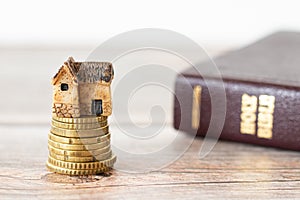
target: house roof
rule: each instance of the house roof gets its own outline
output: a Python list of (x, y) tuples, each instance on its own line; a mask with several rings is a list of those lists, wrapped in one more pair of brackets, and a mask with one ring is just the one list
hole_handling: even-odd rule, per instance
[(114, 73), (112, 64), (108, 62), (75, 62), (75, 60), (71, 57), (70, 57), (59, 70), (55, 76), (53, 77), (52, 84), (55, 84), (56, 82), (59, 78), (59, 76), (63, 70), (67, 70), (72, 77), (72, 78), (75, 82), (90, 83), (94, 83), (102, 81), (107, 83), (111, 81), (113, 79)]

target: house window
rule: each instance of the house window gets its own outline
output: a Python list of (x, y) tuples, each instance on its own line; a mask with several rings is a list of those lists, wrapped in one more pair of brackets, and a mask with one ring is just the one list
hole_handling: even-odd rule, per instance
[(97, 114), (95, 115), (99, 116), (103, 113), (102, 104), (102, 100), (92, 100), (92, 108), (91, 106), (92, 110), (91, 109), (92, 113), (93, 114)]
[(68, 89), (68, 84), (64, 83), (62, 83), (61, 86), (61, 91), (67, 91)]

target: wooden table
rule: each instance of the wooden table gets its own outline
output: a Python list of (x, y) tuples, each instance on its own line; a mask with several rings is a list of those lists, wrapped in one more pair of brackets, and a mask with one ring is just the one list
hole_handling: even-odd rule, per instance
[(202, 160), (198, 158), (199, 148), (203, 140), (201, 138), (197, 138), (183, 156), (165, 168), (146, 173), (127, 173), (115, 170), (108, 176), (71, 177), (51, 173), (46, 170), (45, 163), (47, 156), (47, 135), (50, 125), (12, 125), (2, 125), (0, 128), (2, 137), (0, 144), (0, 199), (102, 199), (198, 199), (202, 198), (219, 199), (265, 199), (300, 198), (300, 157), (298, 152), (286, 151), (228, 142), (218, 142), (212, 152)]

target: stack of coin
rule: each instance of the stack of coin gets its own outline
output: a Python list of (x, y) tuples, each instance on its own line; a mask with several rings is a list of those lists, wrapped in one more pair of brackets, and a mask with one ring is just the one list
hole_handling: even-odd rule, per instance
[(109, 127), (107, 121), (107, 117), (103, 116), (88, 116), (90, 117), (70, 118), (52, 117), (52, 127), (48, 139), (49, 158), (48, 156), (47, 166), (50, 171), (62, 174), (73, 175), (87, 175), (103, 173), (111, 169), (116, 160), (116, 156), (112, 154), (110, 143), (110, 138)]

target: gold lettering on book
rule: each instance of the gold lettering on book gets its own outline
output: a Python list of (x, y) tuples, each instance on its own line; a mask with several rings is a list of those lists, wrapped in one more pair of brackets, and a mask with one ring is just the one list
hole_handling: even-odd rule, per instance
[(257, 103), (257, 97), (255, 96), (251, 96), (247, 94), (243, 94), (242, 98), (241, 113), (240, 118), (241, 116), (240, 132), (243, 134), (248, 134), (255, 135), (256, 131), (256, 121)]
[[(251, 96), (247, 94), (243, 94), (242, 96), (241, 113), (240, 118), (241, 116), (240, 130), (241, 134), (249, 134), (254, 135), (257, 133), (258, 138), (262, 138), (271, 139), (272, 137), (273, 122), (274, 118), (273, 115), (275, 107), (275, 98), (274, 96), (266, 95), (260, 95), (258, 100), (256, 96)], [(258, 111), (258, 117), (256, 117), (257, 109)], [(256, 125), (257, 127), (257, 132), (256, 131)]]
[(195, 85), (193, 91), (193, 96), (192, 113), (192, 128), (194, 129), (198, 129), (200, 124), (200, 113), (201, 97), (201, 93), (202, 89), (200, 85)]
[(275, 98), (274, 96), (264, 95), (260, 95), (259, 98), (259, 106), (258, 110), (259, 112), (258, 117), (258, 121), (257, 126), (258, 124), (257, 136), (260, 138), (268, 138), (268, 139), (272, 138), (273, 120), (273, 116), (275, 105)]

